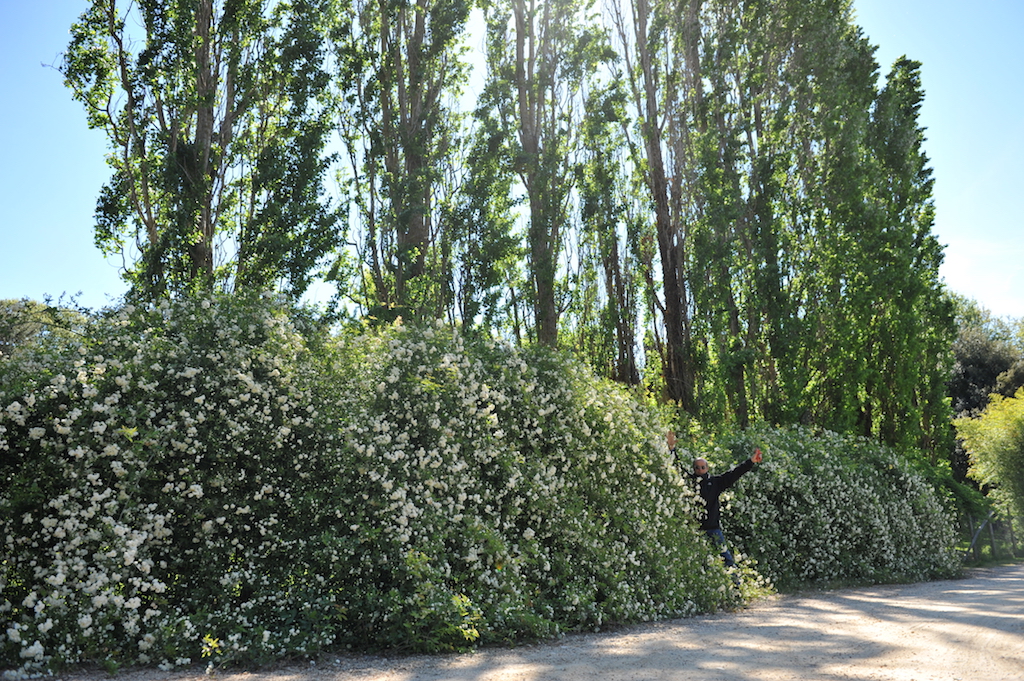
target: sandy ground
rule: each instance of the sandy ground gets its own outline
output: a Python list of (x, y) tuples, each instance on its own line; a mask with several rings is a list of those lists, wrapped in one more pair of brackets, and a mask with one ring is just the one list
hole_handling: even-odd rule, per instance
[[(571, 635), (559, 641), (510, 649), (486, 649), (468, 655), (399, 657), (335, 656), (257, 673), (217, 672), (214, 677), (225, 681), (622, 681), (818, 680), (822, 679), (920, 681), (1024, 681), (1024, 564), (971, 570), (964, 579), (907, 585), (860, 588), (771, 597), (737, 612), (629, 627), (612, 632)], [(204, 678), (201, 668), (167, 673), (143, 669), (117, 675), (119, 681), (190, 681)], [(102, 674), (81, 674), (62, 677), (70, 681), (98, 681)]]

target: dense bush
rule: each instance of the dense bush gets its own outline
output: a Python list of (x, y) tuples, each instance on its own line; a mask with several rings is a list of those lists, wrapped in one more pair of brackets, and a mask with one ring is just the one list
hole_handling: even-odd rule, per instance
[[(226, 297), (107, 311), (73, 335), (43, 334), (0, 362), (0, 664), (23, 675), (89, 659), (109, 665), (148, 663), (170, 666), (210, 659), (256, 663), (343, 645), (431, 651), (640, 620), (690, 615), (730, 606), (764, 584), (752, 566), (784, 587), (817, 582), (926, 579), (955, 573), (951, 528), (934, 492), (895, 455), (867, 441), (796, 429), (758, 430), (696, 445), (676, 463), (664, 449), (662, 420), (620, 387), (601, 382), (564, 356), (463, 337), (443, 327), (364, 329), (332, 334), (270, 300)], [(745, 476), (726, 500), (727, 535), (748, 558), (740, 591), (696, 526), (696, 492), (677, 467), (699, 452), (720, 469), (745, 457), (756, 443), (768, 456), (759, 470)]]
[(982, 414), (975, 418), (961, 418), (955, 422), (957, 433), (963, 439), (965, 447), (970, 456), (970, 471), (973, 478), (990, 489), (990, 496), (1008, 518), (1024, 518), (1024, 388), (1020, 388), (1012, 398), (993, 394)]
[(178, 662), (198, 657), (205, 636), (207, 649), (230, 648), (266, 658), (285, 651), (316, 648), (333, 639), (339, 586), (316, 563), (316, 532), (335, 520), (322, 500), (341, 454), (334, 436), (319, 426), (315, 365), (285, 316), (264, 305), (224, 299), (142, 310), (129, 307), (96, 320), (77, 343), (47, 339), (3, 365), (0, 427), (3, 491), (0, 502), (4, 542), (0, 602), (8, 622), (2, 642), (5, 663), (16, 660), (28, 667), (83, 660)]
[(667, 457), (656, 418), (620, 389), (597, 381), (570, 360), (543, 352), (518, 352), (498, 343), (468, 341), (446, 330), (393, 328), (330, 337), (264, 300), (219, 298), (113, 310), (98, 316), (78, 337), (44, 336), (0, 363), (0, 614), (0, 664), (29, 673), (81, 661), (172, 665), (211, 659), (258, 662), (343, 644), (439, 650), (608, 623), (695, 614), (738, 602), (728, 576), (692, 522), (694, 497)]
[(757, 445), (763, 449), (765, 461), (757, 470), (744, 476), (728, 494), (724, 516), (731, 522), (725, 531), (736, 547), (756, 560), (759, 571), (781, 589), (826, 583), (919, 581), (953, 576), (959, 571), (953, 515), (943, 506), (941, 492), (914, 471), (911, 464), (887, 448), (867, 439), (795, 427), (780, 429), (757, 428), (699, 447), (701, 454), (723, 469)]

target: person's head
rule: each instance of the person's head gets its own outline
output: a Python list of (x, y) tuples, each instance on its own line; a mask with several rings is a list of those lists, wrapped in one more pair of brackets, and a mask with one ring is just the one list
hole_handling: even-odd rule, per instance
[(708, 462), (702, 458), (698, 458), (694, 460), (693, 466), (694, 474), (699, 476), (707, 474), (709, 470)]

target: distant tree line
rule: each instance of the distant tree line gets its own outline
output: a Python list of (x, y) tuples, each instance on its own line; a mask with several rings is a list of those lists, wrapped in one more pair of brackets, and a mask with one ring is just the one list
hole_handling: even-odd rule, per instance
[(955, 334), (953, 304), (938, 278), (943, 249), (933, 234), (932, 179), (917, 115), (924, 95), (918, 62), (900, 57), (880, 81), (874, 48), (853, 21), (850, 0), (620, 0), (601, 4), (580, 0), (397, 0), (175, 0), (135, 3), (93, 0), (74, 28), (61, 68), (68, 86), (87, 111), (88, 124), (109, 134), (111, 177), (97, 201), (95, 241), (104, 251), (137, 253), (125, 273), (133, 299), (144, 301), (214, 290), (276, 289), (298, 300), (314, 281), (335, 285), (335, 311), (379, 318), (439, 319), (512, 339), (571, 350), (603, 374), (676, 403), (684, 420), (744, 426), (756, 421), (811, 424), (945, 455), (953, 441), (946, 391)]

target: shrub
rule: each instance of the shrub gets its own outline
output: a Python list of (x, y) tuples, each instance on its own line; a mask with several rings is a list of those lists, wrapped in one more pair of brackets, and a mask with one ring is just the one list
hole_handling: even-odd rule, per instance
[(950, 525), (933, 491), (896, 456), (866, 441), (797, 429), (759, 430), (696, 446), (712, 462), (724, 466), (758, 442), (769, 457), (760, 470), (741, 479), (726, 509), (731, 540), (749, 556), (738, 591), (714, 550), (696, 528), (697, 495), (665, 449), (660, 417), (622, 387), (596, 379), (577, 362), (560, 354), (465, 337), (444, 327), (391, 327), (328, 333), (304, 314), (265, 298), (240, 296), (123, 307), (97, 314), (76, 334), (43, 334), (0, 362), (0, 664), (21, 674), (40, 673), (90, 659), (114, 667), (131, 664), (258, 663), (343, 645), (424, 651), (462, 650), (482, 642), (519, 640), (627, 622), (691, 615), (734, 605), (766, 584), (754, 567), (784, 587), (831, 580), (925, 579), (955, 572)]
[(139, 309), (128, 307), (98, 317), (78, 342), (44, 342), (3, 366), (0, 432), (3, 489), (0, 506), (5, 541), (0, 586), (7, 627), (1, 640), (5, 662), (18, 661), (28, 668), (84, 660), (178, 663), (198, 658), (204, 648), (228, 656), (269, 659), (286, 652), (316, 649), (333, 639), (339, 586), (317, 560), (316, 529), (334, 522), (332, 509), (320, 504), (339, 455), (331, 434), (319, 427), (312, 362), (285, 316), (270, 305), (226, 298)]
[[(439, 649), (462, 646), (479, 635), (483, 641), (550, 635), (556, 631), (703, 612), (734, 602), (723, 572), (692, 525), (694, 496), (667, 457), (657, 420), (619, 387), (596, 380), (569, 358), (539, 350), (518, 352), (500, 343), (467, 340), (444, 329), (394, 328), (381, 335), (344, 338), (341, 345), (378, 349), (367, 354), (364, 392), (372, 393), (349, 418), (345, 434), (352, 472), (336, 495), (349, 522), (328, 538), (337, 548), (333, 558), (351, 582), (343, 603), (348, 616), (346, 641), (374, 640), (396, 648)], [(438, 628), (416, 622), (451, 610), (450, 640), (431, 640)]]
[(797, 427), (772, 429), (759, 428), (707, 445), (705, 457), (723, 467), (736, 458), (737, 450), (746, 453), (760, 445), (766, 458), (757, 471), (744, 476), (729, 495), (724, 515), (730, 524), (726, 531), (735, 545), (756, 560), (759, 571), (780, 588), (789, 589), (815, 584), (901, 582), (951, 577), (959, 572), (953, 516), (942, 504), (940, 493), (915, 472), (909, 462), (882, 445), (866, 439)]
[(656, 418), (621, 389), (595, 380), (566, 357), (465, 338), (442, 329), (396, 327), (329, 337), (266, 298), (222, 297), (107, 310), (86, 324), (81, 336), (43, 337), (0, 363), (0, 613), (0, 662), (28, 674), (90, 659), (115, 666), (148, 662), (168, 667), (200, 660), (261, 662), (341, 644), (440, 650), (627, 621), (694, 614), (734, 604), (739, 599), (720, 563), (693, 525), (693, 495), (668, 460)]

